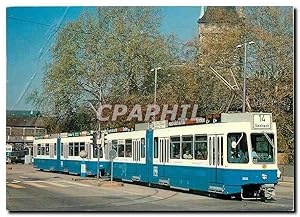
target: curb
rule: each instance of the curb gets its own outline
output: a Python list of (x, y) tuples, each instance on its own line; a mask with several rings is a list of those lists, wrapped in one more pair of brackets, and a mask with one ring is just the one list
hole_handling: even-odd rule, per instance
[[(73, 181), (84, 181), (82, 182), (87, 181), (93, 181), (97, 182), (97, 179), (92, 177), (83, 177), (85, 178), (80, 177), (78, 178), (72, 178)], [(111, 179), (105, 178), (105, 179), (101, 178), (100, 180), (99, 178), (99, 182), (111, 181), (109, 180)]]
[(90, 184), (95, 186), (104, 187), (120, 187), (124, 186), (124, 183), (120, 182), (114, 182), (116, 181), (111, 182), (110, 179), (105, 179), (107, 180), (100, 179), (98, 182), (97, 179), (93, 178), (72, 178), (73, 181), (85, 183)]
[(124, 183), (116, 182), (101, 182), (103, 183), (98, 183), (98, 186), (101, 187), (120, 187), (124, 186)]

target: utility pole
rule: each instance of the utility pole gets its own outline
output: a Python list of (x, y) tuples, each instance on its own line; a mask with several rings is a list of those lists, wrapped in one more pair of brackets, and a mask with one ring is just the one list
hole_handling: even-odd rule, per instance
[[(155, 74), (155, 84), (154, 87), (155, 85), (154, 90), (154, 103), (156, 106), (157, 91), (157, 71), (161, 69), (161, 67), (156, 68), (152, 69), (151, 70), (152, 73), (154, 70)], [(156, 115), (154, 118), (154, 122), (156, 119)]]
[(245, 107), (246, 101), (246, 72), (247, 56), (247, 44), (249, 44), (250, 45), (256, 43), (253, 41), (249, 41), (251, 42), (246, 42), (246, 43), (238, 45), (237, 48), (241, 48), (242, 46), (243, 45), (244, 45), (244, 73), (243, 90), (243, 97), (242, 112), (245, 113), (246, 108), (245, 110), (246, 105)]
[[(97, 143), (97, 181), (99, 181), (100, 174), (99, 173), (99, 169), (100, 153), (100, 147), (98, 147), (102, 144), (98, 144), (98, 141)], [(102, 89), (100, 85), (99, 98), (99, 102), (98, 111), (100, 111), (100, 108), (102, 104), (102, 92), (101, 88)], [(101, 140), (101, 126), (100, 117), (98, 120), (98, 137), (100, 137), (100, 142)]]
[(245, 43), (244, 46), (244, 74), (243, 89), (243, 99), (242, 112), (245, 113), (245, 109), (246, 93), (246, 69), (247, 53), (247, 43)]
[[(93, 107), (92, 103), (88, 102), (90, 106), (96, 114), (97, 120), (100, 122), (98, 122), (97, 139), (100, 139), (101, 141), (101, 122), (100, 115), (102, 115), (97, 113), (102, 110), (100, 109), (102, 105), (102, 86), (100, 86), (99, 97), (99, 101), (98, 110), (96, 110), (94, 106)], [(95, 143), (97, 144), (95, 144), (97, 148), (97, 180), (99, 180), (99, 169), (100, 153), (100, 146), (98, 146), (102, 144), (98, 144), (98, 142)]]

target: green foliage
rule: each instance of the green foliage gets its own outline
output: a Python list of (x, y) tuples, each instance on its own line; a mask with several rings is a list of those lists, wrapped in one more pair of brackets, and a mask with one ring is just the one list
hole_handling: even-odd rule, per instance
[[(203, 91), (199, 94), (199, 98), (205, 99), (200, 109), (204, 112), (209, 112), (222, 111), (224, 107), (222, 104), (227, 102), (231, 93), (227, 87), (211, 73), (208, 66), (213, 66), (221, 75), (233, 85), (234, 83), (231, 73), (232, 71), (241, 90), (243, 86), (244, 48), (236, 50), (236, 46), (245, 42), (254, 41), (255, 45), (248, 45), (247, 50), (247, 94), (251, 108), (252, 109), (247, 111), (265, 112), (269, 112), (273, 113), (273, 120), (277, 123), (278, 133), (278, 141), (279, 149), (291, 154), (290, 155), (290, 161), (293, 162), (294, 138), (293, 85), (294, 68), (293, 67), (293, 12), (292, 7), (245, 7), (245, 18), (237, 25), (232, 25), (229, 23), (218, 26), (206, 26), (199, 43), (200, 51), (197, 62), (201, 65), (201, 70), (199, 74), (199, 80), (204, 80), (208, 87), (200, 87)], [(236, 97), (229, 110), (236, 111), (241, 111), (241, 101), (239, 97)], [(222, 20), (222, 17), (217, 18)]]
[[(151, 103), (154, 86), (154, 74), (151, 69), (158, 66), (164, 68), (164, 72), (159, 74), (159, 79), (163, 81), (169, 71), (168, 66), (178, 59), (176, 44), (176, 39), (172, 36), (163, 36), (159, 34), (160, 20), (160, 12), (157, 8), (145, 7), (99, 7), (94, 17), (86, 11), (75, 21), (67, 24), (65, 28), (61, 30), (57, 38), (54, 49), (52, 51), (53, 60), (46, 68), (46, 72), (43, 81), (43, 92), (38, 96), (35, 92), (31, 96), (31, 100), (42, 109), (46, 116), (55, 117), (56, 123), (59, 127), (54, 128), (51, 124), (53, 130), (78, 130), (84, 126), (90, 127), (89, 122), (85, 123), (83, 114), (78, 114), (78, 110), (87, 112), (87, 101), (91, 102), (97, 109), (99, 98), (99, 93), (101, 89), (105, 103), (128, 103), (132, 105), (136, 103), (145, 104)], [(92, 110), (88, 110), (88, 115), (95, 115)]]

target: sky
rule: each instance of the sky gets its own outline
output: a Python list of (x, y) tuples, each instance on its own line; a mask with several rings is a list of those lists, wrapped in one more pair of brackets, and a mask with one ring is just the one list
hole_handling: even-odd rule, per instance
[[(26, 102), (27, 97), (33, 90), (41, 88), (43, 75), (45, 66), (50, 59), (50, 54), (49, 49), (55, 40), (56, 34), (55, 26), (59, 25), (63, 26), (68, 22), (76, 20), (85, 7), (8, 7), (6, 10), (6, 25), (7, 65), (6, 88), (6, 110), (31, 110), (35, 108)], [(183, 43), (197, 36), (198, 32), (198, 26), (197, 21), (199, 17), (201, 6), (180, 7), (169, 6), (167, 7), (160, 7), (163, 16), (161, 28), (160, 30), (162, 34), (169, 33), (174, 33)], [(88, 7), (88, 11), (93, 11), (94, 7)], [(20, 101), (19, 99), (25, 89), (26, 91)]]

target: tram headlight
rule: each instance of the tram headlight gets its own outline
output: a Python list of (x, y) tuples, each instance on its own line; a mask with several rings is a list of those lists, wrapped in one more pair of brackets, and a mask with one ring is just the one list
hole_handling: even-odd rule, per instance
[(262, 174), (262, 176), (261, 176), (263, 180), (267, 180), (267, 175), (266, 174)]
[(281, 172), (278, 168), (277, 170), (277, 178), (280, 179), (281, 177)]

